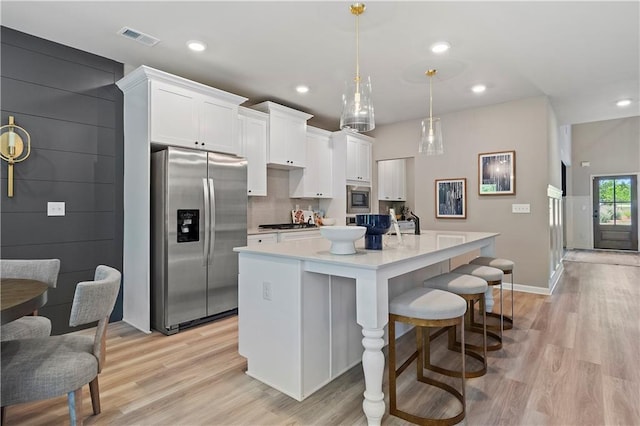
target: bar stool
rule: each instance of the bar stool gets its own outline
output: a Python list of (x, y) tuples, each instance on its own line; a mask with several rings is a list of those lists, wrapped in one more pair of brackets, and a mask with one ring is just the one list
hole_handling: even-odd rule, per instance
[[(467, 305), (464, 299), (452, 293), (436, 289), (426, 288), (414, 288), (394, 298), (389, 305), (389, 322), (388, 326), (389, 338), (389, 384), (390, 414), (419, 425), (452, 425), (460, 422), (465, 416), (466, 407), (465, 398), (465, 361), (464, 338), (464, 317)], [(462, 332), (461, 343), (461, 358), (462, 362), (461, 375), (461, 392), (446, 383), (424, 376), (423, 365), (423, 353), (424, 349), (423, 338), (424, 328), (455, 326), (459, 324)], [(417, 380), (426, 384), (440, 388), (455, 397), (462, 405), (461, 409), (454, 417), (444, 418), (433, 418), (423, 417), (397, 409), (396, 392), (396, 378), (416, 359)], [(416, 351), (396, 370), (396, 360), (395, 321), (414, 325), (416, 330)], [(425, 401), (426, 405), (431, 402)]]
[[(456, 273), (470, 275), (481, 278), (487, 282), (488, 286), (500, 285), (502, 282), (503, 274), (501, 270), (493, 267), (469, 264), (464, 264), (450, 271)], [(502, 348), (503, 324), (502, 287), (500, 287), (500, 312), (498, 315), (500, 319), (500, 323), (498, 326), (486, 324), (487, 336), (496, 339), (497, 343), (487, 346), (487, 351), (494, 351)], [(471, 318), (472, 330), (480, 330), (483, 325), (475, 322), (473, 309), (470, 313)], [(499, 334), (494, 333), (488, 330), (494, 330), (499, 331)], [(487, 317), (491, 313), (486, 313)]]
[[(487, 341), (486, 326), (485, 303), (485, 293), (488, 287), (487, 282), (480, 278), (471, 275), (467, 275), (456, 273), (445, 273), (426, 279), (423, 283), (424, 287), (432, 288), (450, 292), (456, 294), (465, 299), (467, 306), (467, 311), (465, 317), (467, 330), (471, 329), (472, 320), (471, 313), (473, 309), (473, 303), (478, 300), (480, 309), (483, 313), (483, 326), (482, 328), (483, 340), (482, 346), (475, 345), (468, 343), (464, 347), (468, 350), (465, 354), (482, 362), (482, 367), (475, 371), (466, 370), (465, 377), (470, 378), (479, 377), (487, 373)], [(436, 372), (454, 377), (461, 377), (461, 372), (457, 370), (452, 370), (430, 364), (429, 351), (425, 355), (425, 368)], [(448, 327), (448, 349), (460, 351), (461, 344), (456, 340), (456, 327)], [(436, 333), (429, 337), (433, 339), (440, 335), (440, 333)]]
[[(508, 259), (482, 256), (476, 258), (469, 262), (471, 264), (487, 266), (496, 268), (502, 270), (504, 275), (510, 275), (511, 287), (511, 317), (504, 315), (504, 329), (512, 329), (514, 316), (514, 281), (513, 276), (514, 262)], [(497, 314), (489, 313), (490, 316), (494, 316)]]

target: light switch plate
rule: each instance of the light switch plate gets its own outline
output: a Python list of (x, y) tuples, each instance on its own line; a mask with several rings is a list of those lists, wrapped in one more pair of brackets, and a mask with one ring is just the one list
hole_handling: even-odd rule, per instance
[(526, 214), (530, 213), (530, 204), (512, 204), (512, 213), (519, 214)]
[(47, 215), (50, 216), (65, 216), (65, 202), (48, 202), (47, 205)]

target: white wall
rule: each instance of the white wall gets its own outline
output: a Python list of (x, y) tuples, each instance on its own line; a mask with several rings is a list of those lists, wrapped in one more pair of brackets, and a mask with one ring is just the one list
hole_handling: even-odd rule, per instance
[[(496, 249), (497, 256), (512, 259), (516, 264), (515, 281), (519, 284), (547, 289), (549, 284), (549, 235), (547, 189), (548, 184), (561, 187), (559, 153), (549, 153), (550, 138), (555, 150), (559, 150), (557, 133), (548, 129), (556, 121), (545, 97), (536, 97), (486, 107), (452, 113), (441, 116), (445, 154), (433, 157), (419, 156), (417, 149), (420, 133), (420, 120), (414, 120), (378, 127), (372, 134), (376, 139), (373, 149), (374, 161), (393, 158), (414, 157), (414, 210), (421, 219), (423, 229), (487, 231), (500, 232)], [(507, 196), (478, 196), (478, 153), (516, 150), (516, 194)], [(467, 219), (435, 219), (435, 182), (436, 178), (467, 178)], [(514, 203), (531, 205), (531, 214), (511, 214), (511, 207)], [(559, 169), (551, 172), (550, 167)]]
[[(640, 174), (640, 117), (625, 118), (573, 125), (571, 130), (572, 146), (572, 165), (567, 171), (567, 177), (570, 182), (566, 201), (567, 227), (567, 239), (566, 243), (568, 248), (593, 249), (592, 197), (592, 177), (597, 176), (623, 174)], [(582, 167), (581, 162), (589, 162), (589, 167)]]

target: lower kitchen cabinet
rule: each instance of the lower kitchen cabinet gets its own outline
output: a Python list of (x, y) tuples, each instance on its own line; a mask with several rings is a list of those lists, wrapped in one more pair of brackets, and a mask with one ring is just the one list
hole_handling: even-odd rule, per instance
[(322, 238), (319, 230), (314, 230), (310, 231), (304, 231), (288, 232), (284, 232), (278, 233), (278, 242), (298, 240), (314, 238)]
[(313, 273), (303, 271), (298, 261), (282, 257), (276, 269), (273, 262), (257, 257), (240, 258), (239, 276), (239, 311), (243, 313), (238, 317), (240, 333), (238, 350), (240, 354), (248, 359), (246, 374), (261, 381), (299, 401), (303, 400), (316, 391), (362, 361), (362, 329), (357, 322), (356, 311), (356, 284), (354, 279)]
[(270, 233), (266, 234), (247, 235), (247, 246), (255, 246), (263, 244), (276, 243), (278, 242), (278, 233)]

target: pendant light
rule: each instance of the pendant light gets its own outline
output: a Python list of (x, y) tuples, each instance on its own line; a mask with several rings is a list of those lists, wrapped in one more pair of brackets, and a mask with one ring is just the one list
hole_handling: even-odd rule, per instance
[(362, 3), (356, 3), (350, 6), (350, 11), (356, 18), (356, 75), (354, 81), (347, 84), (346, 90), (343, 96), (343, 110), (341, 115), (340, 124), (340, 129), (347, 129), (358, 132), (366, 132), (375, 129), (374, 110), (371, 98), (371, 82), (369, 76), (362, 80), (360, 75), (359, 60), (359, 17), (365, 10), (365, 5)]
[(421, 127), (421, 139), (419, 145), (419, 153), (426, 155), (439, 155), (443, 154), (443, 144), (440, 120), (439, 118), (433, 118), (432, 103), (432, 79), (438, 70), (430, 69), (424, 73), (429, 77), (429, 117), (422, 120)]

